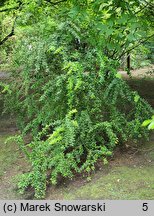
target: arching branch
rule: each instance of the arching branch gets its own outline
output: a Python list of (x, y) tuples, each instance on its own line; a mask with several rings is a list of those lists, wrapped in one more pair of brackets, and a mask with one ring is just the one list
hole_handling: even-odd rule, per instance
[(23, 2), (19, 1), (16, 3), (18, 4), (12, 7), (4, 8), (0, 10), (0, 14), (2, 12), (12, 11), (10, 10), (15, 10), (19, 9), (22, 4), (22, 3)]
[(2, 12), (5, 12), (18, 9), (20, 7), (18, 6), (14, 6), (16, 7), (5, 8), (0, 10), (0, 14)]

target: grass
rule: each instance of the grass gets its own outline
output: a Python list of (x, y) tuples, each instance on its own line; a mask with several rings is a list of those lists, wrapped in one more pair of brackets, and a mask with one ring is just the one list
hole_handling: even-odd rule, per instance
[(122, 167), (117, 167), (111, 170), (109, 174), (103, 176), (96, 180), (89, 183), (74, 191), (67, 194), (65, 194), (65, 199), (99, 199), (120, 199), (124, 200), (145, 199), (154, 199), (154, 166), (148, 166), (138, 167), (134, 168), (125, 166), (120, 166)]
[[(103, 174), (103, 171), (101, 171), (92, 178), (92, 181), (76, 189), (72, 189), (65, 192), (64, 199), (108, 199), (113, 200), (111, 199), (118, 200), (144, 200), (142, 199), (153, 200), (154, 198), (154, 143), (153, 139), (154, 137), (152, 133), (151, 141), (143, 144), (139, 147), (139, 153), (131, 159), (132, 156), (126, 155), (125, 159), (119, 161), (118, 157), (116, 163), (112, 165), (107, 174)], [(127, 161), (126, 158), (131, 158)]]

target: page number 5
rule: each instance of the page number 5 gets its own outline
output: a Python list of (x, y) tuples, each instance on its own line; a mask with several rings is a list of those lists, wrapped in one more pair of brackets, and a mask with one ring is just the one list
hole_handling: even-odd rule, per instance
[(143, 203), (142, 210), (144, 211), (148, 211), (148, 203)]

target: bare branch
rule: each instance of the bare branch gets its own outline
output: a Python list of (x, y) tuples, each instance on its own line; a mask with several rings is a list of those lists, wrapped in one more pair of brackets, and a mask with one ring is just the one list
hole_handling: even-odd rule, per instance
[[(16, 21), (18, 17), (19, 16), (16, 16), (13, 23), (12, 27), (11, 32), (0, 41), (0, 46), (4, 44), (8, 39), (14, 35), (14, 32)], [(19, 11), (22, 9), (22, 3), (23, 2), (19, 1), (19, 4), (17, 8)]]
[(17, 17), (16, 17), (13, 23), (13, 25), (10, 33), (6, 36), (0, 41), (0, 45), (3, 45), (8, 39), (14, 35), (14, 30)]
[(138, 47), (142, 44), (144, 43), (151, 38), (154, 37), (154, 34), (151, 35), (143, 40), (139, 41), (138, 42), (137, 44), (127, 50), (126, 50), (116, 59), (119, 59), (124, 55), (127, 53), (129, 53), (133, 50)]
[(144, 0), (145, 3), (150, 6), (153, 7), (154, 5), (151, 0), (151, 2), (150, 2), (146, 0)]
[(146, 8), (147, 8), (148, 4), (147, 2), (143, 7), (139, 8), (141, 9), (139, 10), (134, 14), (136, 15), (141, 12)]
[(44, 0), (47, 2), (53, 5), (54, 6), (67, 1), (68, 0), (62, 0), (55, 2), (53, 2), (49, 0)]

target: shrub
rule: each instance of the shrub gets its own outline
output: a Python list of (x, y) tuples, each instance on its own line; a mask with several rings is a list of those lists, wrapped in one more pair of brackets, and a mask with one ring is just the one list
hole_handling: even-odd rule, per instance
[[(106, 23), (101, 23), (97, 15), (98, 9), (95, 13), (96, 7), (81, 11), (76, 7), (70, 9), (67, 19), (65, 15), (68, 8), (59, 9), (61, 12), (58, 20), (50, 16), (46, 17), (41, 21), (28, 28), (24, 28), (23, 32), (14, 49), (12, 80), (10, 87), (11, 94), (7, 95), (5, 103), (8, 108), (18, 116), (18, 125), (21, 131), (21, 135), (16, 137), (16, 141), (31, 163), (31, 171), (20, 176), (19, 188), (22, 192), (29, 186), (35, 188), (35, 197), (40, 198), (44, 197), (48, 183), (56, 184), (60, 176), (71, 178), (77, 173), (85, 172), (89, 173), (95, 169), (95, 165), (98, 159), (102, 159), (103, 163), (107, 164), (107, 158), (112, 155), (114, 149), (117, 144), (121, 144), (128, 140), (136, 140), (142, 137), (147, 137), (149, 131), (145, 128), (141, 127), (143, 120), (148, 118), (152, 115), (153, 111), (149, 104), (139, 96), (137, 92), (133, 92), (128, 86), (117, 71), (119, 65), (118, 58), (112, 58), (116, 53), (120, 57), (120, 51), (122, 45), (121, 40), (126, 40), (126, 47), (135, 39), (129, 38), (129, 42), (126, 34), (119, 36), (119, 24), (124, 16), (120, 17), (120, 11), (116, 22), (113, 15), (110, 21), (106, 13)], [(25, 145), (24, 136), (30, 134), (32, 137), (31, 142)], [(81, 13), (80, 17), (74, 21), (75, 13)], [(115, 29), (111, 28), (115, 20)], [(115, 45), (116, 52), (112, 52)], [(98, 16), (102, 16), (100, 11)], [(110, 28), (106, 29), (107, 24)], [(122, 39), (118, 37), (126, 37)], [(93, 18), (96, 19), (94, 23)]]

